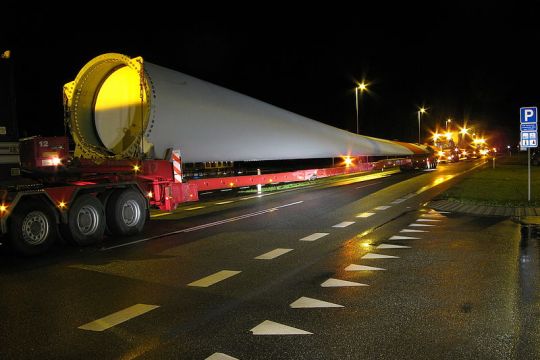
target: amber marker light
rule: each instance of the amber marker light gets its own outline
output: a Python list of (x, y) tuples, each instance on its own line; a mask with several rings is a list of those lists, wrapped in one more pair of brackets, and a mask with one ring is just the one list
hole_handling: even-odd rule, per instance
[(5, 213), (7, 210), (7, 206), (3, 204), (1, 205), (0, 206), (0, 213)]
[(133, 171), (135, 172), (139, 172), (140, 170), (140, 166), (138, 165), (134, 165), (133, 167)]
[(61, 209), (65, 209), (67, 205), (64, 201), (60, 201), (58, 204), (58, 207)]

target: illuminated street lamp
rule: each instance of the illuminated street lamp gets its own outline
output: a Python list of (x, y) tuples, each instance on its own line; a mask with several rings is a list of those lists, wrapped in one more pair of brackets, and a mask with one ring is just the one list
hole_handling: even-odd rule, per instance
[(356, 99), (356, 110), (357, 130), (357, 134), (359, 134), (359, 107), (358, 92), (359, 89), (361, 93), (362, 93), (367, 90), (367, 84), (363, 81), (362, 83), (358, 84), (356, 88), (355, 87)]
[(450, 118), (446, 120), (446, 131), (448, 131), (448, 123), (451, 123), (452, 120)]
[(426, 108), (422, 107), (418, 109), (418, 142), (420, 145), (421, 141), (421, 128), (420, 124), (421, 120), (421, 114), (425, 113), (426, 112)]

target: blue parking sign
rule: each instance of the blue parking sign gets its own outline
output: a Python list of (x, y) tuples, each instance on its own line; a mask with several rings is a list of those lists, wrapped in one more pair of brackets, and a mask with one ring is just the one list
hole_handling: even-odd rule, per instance
[(537, 123), (537, 114), (538, 112), (537, 107), (523, 107), (521, 108), (520, 109), (520, 123)]

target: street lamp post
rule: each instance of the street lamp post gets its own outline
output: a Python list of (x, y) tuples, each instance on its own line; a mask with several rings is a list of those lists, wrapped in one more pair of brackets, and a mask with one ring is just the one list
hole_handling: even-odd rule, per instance
[(450, 118), (446, 120), (446, 130), (448, 133), (448, 123), (451, 123), (452, 120)]
[(421, 114), (425, 113), (426, 111), (427, 110), (423, 107), (420, 107), (418, 111), (418, 143), (421, 144)]
[(357, 134), (359, 134), (359, 104), (358, 91), (359, 89), (361, 93), (366, 90), (367, 90), (367, 86), (364, 81), (363, 83), (358, 84), (355, 89), (356, 99), (356, 110)]

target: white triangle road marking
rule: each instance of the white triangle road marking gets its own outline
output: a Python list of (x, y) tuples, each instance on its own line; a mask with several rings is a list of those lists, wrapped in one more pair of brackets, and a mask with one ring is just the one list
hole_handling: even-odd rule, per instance
[(314, 233), (301, 239), (299, 240), (302, 241), (314, 241), (319, 239), (325, 236), (329, 235), (329, 233)]
[(429, 227), (434, 226), (436, 225), (430, 224), (421, 224), (413, 223), (408, 225), (410, 226), (408, 227)]
[(400, 231), (400, 232), (407, 233), (412, 233), (429, 232), (425, 230), (409, 229), (403, 229), (401, 230)]
[(381, 254), (371, 253), (369, 253), (365, 255), (360, 259), (377, 259), (394, 258), (400, 258), (397, 256), (393, 256)]
[(395, 245), (391, 244), (381, 244), (377, 246), (376, 249), (399, 249), (412, 248), (409, 246)]
[(338, 228), (343, 228), (351, 225), (355, 223), (356, 222), (346, 221), (347, 222), (342, 222), (331, 227)]
[(266, 320), (261, 323), (255, 327), (250, 330), (254, 335), (304, 335), (313, 334), (313, 333), (292, 327), (282, 324), (268, 320)]
[(449, 214), (452, 212), (442, 211), (437, 211), (432, 209), (427, 213), (434, 214)]
[(419, 216), (427, 218), (446, 219), (447, 218), (446, 216), (439, 214), (431, 213), (433, 214), (427, 213), (429, 214), (422, 214)]
[(238, 360), (237, 358), (221, 353), (217, 353), (217, 352), (213, 354), (205, 359), (206, 360)]
[(381, 268), (368, 266), (364, 265), (351, 264), (345, 268), (345, 271), (382, 271), (387, 269)]
[(405, 236), (395, 235), (391, 237), (387, 240), (407, 240), (422, 239), (417, 237)]
[(321, 284), (321, 287), (346, 287), (365, 286), (369, 286), (369, 285), (356, 282), (349, 281), (332, 278), (330, 278)]
[(438, 219), (433, 219), (422, 218), (415, 220), (418, 222), (438, 222), (442, 220)]
[(320, 300), (312, 298), (306, 297), (301, 297), (289, 305), (292, 308), (329, 308), (344, 307), (341, 305), (337, 304)]

